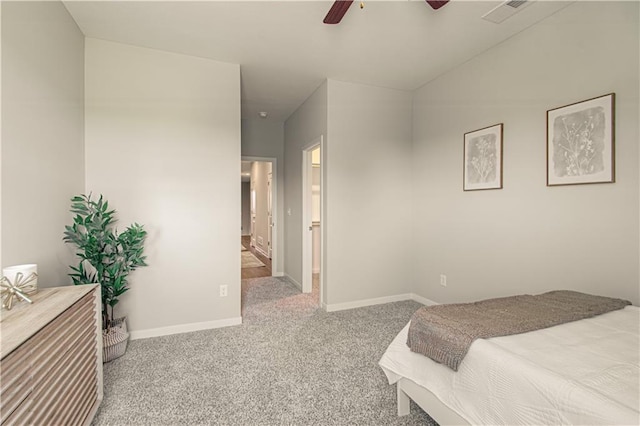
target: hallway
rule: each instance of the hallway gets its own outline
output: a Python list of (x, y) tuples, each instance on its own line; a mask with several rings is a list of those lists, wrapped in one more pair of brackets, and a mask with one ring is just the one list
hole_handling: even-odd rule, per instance
[(257, 278), (264, 277), (272, 277), (272, 265), (271, 260), (259, 252), (254, 248), (250, 246), (251, 237), (247, 235), (241, 237), (241, 243), (243, 247), (244, 247), (260, 260), (266, 266), (255, 267), (241, 268), (241, 279)]

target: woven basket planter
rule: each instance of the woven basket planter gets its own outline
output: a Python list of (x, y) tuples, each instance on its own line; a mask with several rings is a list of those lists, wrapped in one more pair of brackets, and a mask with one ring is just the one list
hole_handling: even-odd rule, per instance
[(114, 319), (110, 328), (103, 330), (103, 363), (109, 362), (121, 356), (126, 352), (126, 348), (128, 343), (129, 335), (126, 324), (126, 317)]

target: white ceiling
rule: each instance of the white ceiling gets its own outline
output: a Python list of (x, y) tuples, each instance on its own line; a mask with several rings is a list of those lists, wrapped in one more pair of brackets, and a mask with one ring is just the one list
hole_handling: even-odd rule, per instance
[(412, 90), (567, 6), (571, 2), (537, 1), (501, 24), (485, 21), (480, 17), (502, 2), (478, 0), (474, 1), (454, 0), (435, 12), (422, 0), (366, 1), (363, 10), (354, 2), (340, 25), (324, 25), (322, 21), (333, 1), (240, 1), (66, 1), (65, 5), (85, 36), (241, 64), (242, 118), (258, 118), (258, 111), (268, 111), (270, 120), (283, 121), (327, 78), (406, 90)]

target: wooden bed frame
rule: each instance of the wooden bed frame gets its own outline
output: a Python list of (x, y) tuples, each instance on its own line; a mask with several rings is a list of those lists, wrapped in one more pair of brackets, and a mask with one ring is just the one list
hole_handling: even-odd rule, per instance
[(410, 411), (410, 399), (420, 406), (424, 411), (440, 425), (469, 425), (469, 423), (456, 412), (441, 402), (432, 392), (409, 379), (404, 377), (397, 382), (397, 402), (398, 416), (408, 415)]

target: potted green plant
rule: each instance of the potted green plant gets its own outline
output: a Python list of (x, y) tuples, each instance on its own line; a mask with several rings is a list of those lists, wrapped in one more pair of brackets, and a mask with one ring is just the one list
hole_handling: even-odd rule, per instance
[(76, 254), (80, 259), (77, 266), (69, 266), (73, 272), (69, 274), (75, 285), (99, 283), (101, 287), (103, 334), (103, 361), (107, 362), (124, 354), (129, 335), (126, 328), (125, 318), (114, 318), (114, 309), (122, 295), (129, 290), (128, 281), (129, 274), (139, 267), (146, 266), (143, 245), (147, 234), (142, 225), (135, 223), (120, 233), (114, 228), (116, 210), (109, 210), (108, 203), (101, 194), (97, 201), (86, 195), (82, 194), (71, 199), (71, 211), (74, 215), (73, 224), (65, 227), (63, 240), (76, 246)]

